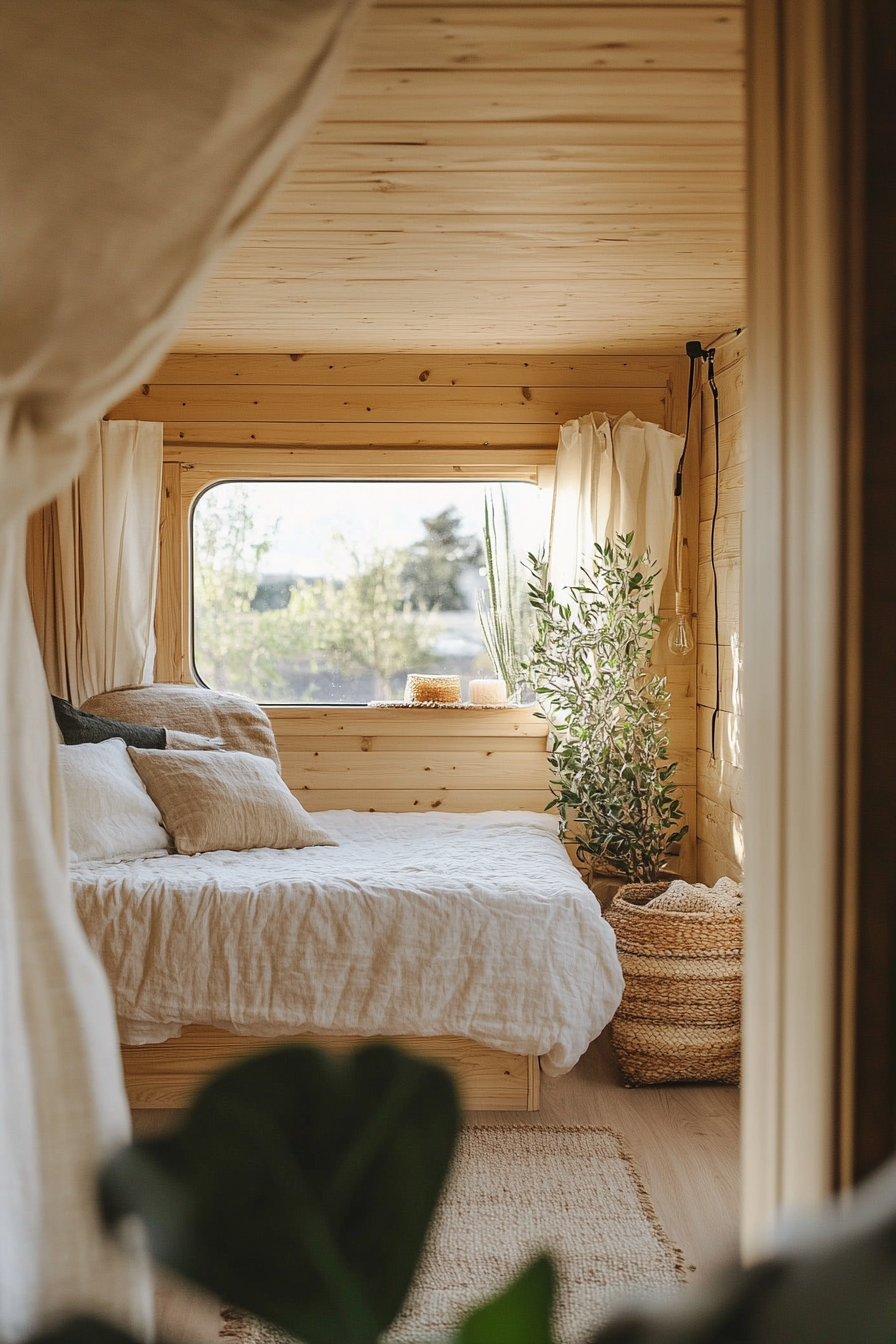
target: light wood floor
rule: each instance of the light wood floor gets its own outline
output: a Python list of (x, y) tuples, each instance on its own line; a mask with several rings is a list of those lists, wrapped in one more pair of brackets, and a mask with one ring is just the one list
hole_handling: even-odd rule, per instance
[[(559, 1079), (542, 1078), (541, 1107), (538, 1113), (478, 1112), (468, 1117), (475, 1124), (601, 1125), (620, 1131), (649, 1192), (658, 1216), (670, 1237), (684, 1252), (692, 1280), (702, 1279), (736, 1255), (739, 1208), (738, 1136), (739, 1094), (736, 1088), (692, 1085), (638, 1089), (623, 1088), (607, 1037), (597, 1040), (572, 1072)], [(160, 1282), (157, 1297), (160, 1331), (174, 1344), (211, 1344), (219, 1331), (217, 1304), (169, 1280)], [(179, 1111), (135, 1111), (134, 1126), (138, 1137), (160, 1132), (178, 1119)]]
[(470, 1116), (471, 1123), (566, 1125), (596, 1125), (612, 1127), (623, 1136), (662, 1223), (671, 1239), (684, 1251), (692, 1279), (702, 1279), (737, 1253), (739, 1210), (739, 1090), (733, 1087), (688, 1085), (634, 1089), (624, 1088), (605, 1032), (569, 1074), (555, 1080), (542, 1075), (540, 1111), (533, 1113), (480, 1112)]

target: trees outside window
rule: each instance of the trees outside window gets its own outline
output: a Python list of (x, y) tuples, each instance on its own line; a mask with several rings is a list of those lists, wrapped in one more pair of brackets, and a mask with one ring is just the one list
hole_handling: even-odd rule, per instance
[[(401, 519), (404, 545), (372, 543), (370, 526), (359, 538), (349, 510), (344, 530), (331, 529), (311, 558), (300, 555), (289, 570), (283, 560), (290, 554), (282, 535), (290, 530), (302, 539), (300, 520), (272, 516), (268, 501), (290, 507), (294, 499), (310, 509), (309, 529), (314, 522), (312, 482), (261, 484), (226, 483), (208, 490), (195, 505), (193, 525), (194, 666), (200, 679), (212, 688), (239, 692), (266, 703), (352, 703), (402, 698), (408, 672), (448, 672), (470, 677), (489, 672), (492, 663), (483, 649), (476, 609), (484, 562), (482, 536), (471, 521), (480, 511), (485, 486), (472, 483), (467, 515), (450, 499), (441, 507)], [(371, 506), (370, 490), (392, 490), (391, 499), (408, 483), (375, 482), (356, 492)], [(442, 483), (420, 483), (419, 499), (431, 499)]]

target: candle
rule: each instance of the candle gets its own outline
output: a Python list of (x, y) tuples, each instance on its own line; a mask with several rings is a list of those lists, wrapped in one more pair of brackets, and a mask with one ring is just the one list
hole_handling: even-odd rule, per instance
[(485, 679), (471, 680), (469, 684), (469, 695), (471, 703), (481, 705), (505, 705), (507, 700), (506, 683), (500, 679), (493, 678)]

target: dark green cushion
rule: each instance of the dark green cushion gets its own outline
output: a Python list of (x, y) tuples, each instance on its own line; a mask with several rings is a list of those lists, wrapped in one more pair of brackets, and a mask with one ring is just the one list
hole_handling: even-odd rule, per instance
[(166, 748), (166, 730), (162, 727), (149, 727), (101, 717), (77, 708), (63, 699), (52, 696), (56, 720), (66, 745), (76, 745), (88, 743), (97, 743), (113, 738), (122, 738), (127, 745), (147, 749), (161, 750)]

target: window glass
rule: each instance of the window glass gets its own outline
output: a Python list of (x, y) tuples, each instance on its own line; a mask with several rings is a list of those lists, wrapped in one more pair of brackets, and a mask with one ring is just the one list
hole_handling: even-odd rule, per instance
[[(240, 692), (264, 703), (352, 704), (402, 699), (408, 673), (459, 674), (465, 699), (469, 679), (495, 673), (482, 637), (480, 607), (488, 620), (490, 586), (484, 532), (486, 508), (490, 508), (492, 549), (524, 595), (527, 578), (521, 560), (543, 543), (539, 488), (526, 483), (422, 481), (303, 481), (225, 482), (208, 489), (195, 504), (192, 527), (193, 655), (196, 675), (210, 688)], [(517, 640), (527, 640), (524, 614)]]

